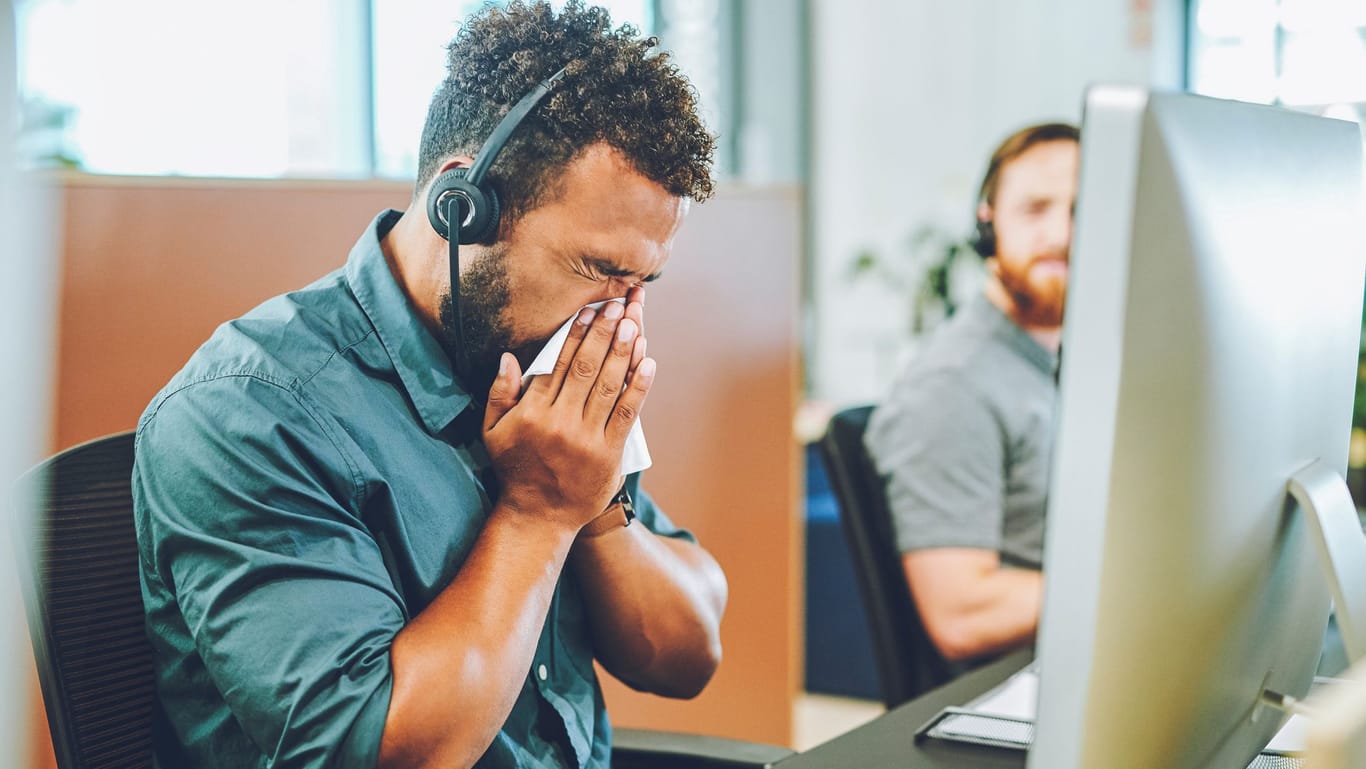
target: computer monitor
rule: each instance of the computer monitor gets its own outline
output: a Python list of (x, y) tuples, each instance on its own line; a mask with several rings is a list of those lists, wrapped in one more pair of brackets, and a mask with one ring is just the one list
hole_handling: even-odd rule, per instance
[[(1132, 88), (1097, 87), (1088, 92), (1084, 114), (1081, 175), (1062, 350), (1059, 421), (1047, 516), (1044, 604), (1037, 650), (1040, 687), (1035, 740), (1028, 762), (1033, 769), (1191, 767), (1244, 768), (1275, 733), (1284, 715), (1261, 703), (1264, 690), (1303, 697), (1312, 681), (1330, 609), (1330, 591), (1313, 520), (1286, 488), (1297, 472), (1329, 526), (1341, 529), (1327, 544), (1366, 551), (1344, 482), (1361, 331), (1366, 252), (1360, 132), (1357, 125), (1269, 107)], [(1340, 595), (1339, 612), (1360, 623), (1361, 593)], [(1343, 627), (1350, 651), (1361, 644), (1358, 627)]]

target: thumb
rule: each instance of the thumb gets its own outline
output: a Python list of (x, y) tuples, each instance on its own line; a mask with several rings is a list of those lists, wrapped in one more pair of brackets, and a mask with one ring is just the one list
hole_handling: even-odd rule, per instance
[(521, 391), (521, 369), (514, 355), (505, 351), (500, 358), (499, 371), (490, 389), (485, 411), (483, 428), (486, 433), (493, 428), (501, 418), (519, 402)]

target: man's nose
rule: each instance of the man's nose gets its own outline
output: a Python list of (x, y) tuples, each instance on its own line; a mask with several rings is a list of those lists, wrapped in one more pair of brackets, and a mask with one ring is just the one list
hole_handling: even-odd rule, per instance
[(1046, 230), (1047, 245), (1050, 250), (1065, 254), (1069, 251), (1074, 227), (1074, 219), (1071, 210), (1058, 211), (1050, 217)]
[(599, 300), (624, 298), (635, 284), (635, 280), (630, 277), (618, 277), (604, 283), (600, 293)]

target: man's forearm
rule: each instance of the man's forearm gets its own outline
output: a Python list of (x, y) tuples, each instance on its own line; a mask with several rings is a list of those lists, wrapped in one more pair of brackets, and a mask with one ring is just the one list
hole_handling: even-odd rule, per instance
[(1028, 643), (1036, 635), (1042, 595), (1042, 576), (1040, 572), (1020, 569), (1001, 568), (967, 586), (958, 604), (950, 609), (955, 614), (949, 621), (951, 627), (946, 635), (946, 644), (955, 659), (968, 659), (996, 653)]
[(951, 660), (965, 660), (1002, 651), (1029, 642), (1036, 633), (1042, 596), (1042, 573), (1037, 571), (1002, 567), (998, 552), (966, 548), (943, 548), (909, 552), (902, 557), (910, 590), (927, 632), (942, 655)]
[(658, 536), (642, 525), (635, 525), (594, 538), (577, 541), (570, 560), (583, 592), (592, 627), (596, 656), (609, 672), (635, 688), (673, 697), (694, 697), (710, 679), (721, 659), (719, 625), (727, 598), (727, 585), (721, 569), (705, 550), (689, 542)]
[(391, 647), (393, 686), (380, 752), (379, 767), (468, 767), (484, 753), (511, 711), (531, 663), (556, 585), (576, 531), (500, 507), (495, 507), (459, 573), (437, 598), (396, 636)]

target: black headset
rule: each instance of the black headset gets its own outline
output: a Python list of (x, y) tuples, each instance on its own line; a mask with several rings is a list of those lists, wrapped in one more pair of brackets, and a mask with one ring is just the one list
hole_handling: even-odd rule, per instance
[[(427, 198), (427, 211), (430, 223), (437, 233), (448, 242), (451, 299), (454, 316), (454, 344), (456, 355), (451, 361), (457, 376), (470, 374), (471, 364), (462, 338), (463, 322), (459, 275), (459, 245), (493, 242), (498, 231), (501, 206), (495, 189), (485, 179), (486, 174), (518, 126), (547, 94), (565, 77), (566, 70), (562, 68), (530, 91), (505, 114), (483, 144), (468, 168), (454, 168), (441, 174), (433, 182)], [(470, 392), (471, 396), (482, 402), (482, 394)], [(451, 232), (451, 222), (455, 229), (454, 238)]]
[(987, 186), (999, 173), (1001, 164), (994, 156), (979, 187), (976, 209), (974, 211), (975, 230), (968, 243), (978, 255), (984, 259), (992, 257), (996, 254), (996, 238), (993, 219), (983, 220), (977, 218), (976, 210), (985, 202)]
[[(427, 203), (429, 220), (436, 232), (449, 241), (466, 245), (491, 241), (497, 232), (501, 208), (495, 189), (484, 180), (486, 174), (518, 126), (537, 105), (565, 76), (565, 68), (540, 83), (512, 107), (496, 126), (468, 168), (452, 168), (436, 178), (430, 190)], [(452, 239), (449, 233), (451, 221), (456, 222), (457, 239)]]
[(976, 253), (984, 259), (994, 256), (996, 252), (996, 236), (994, 230), (994, 224), (992, 220), (978, 220), (976, 222), (976, 230), (970, 241), (970, 245)]

